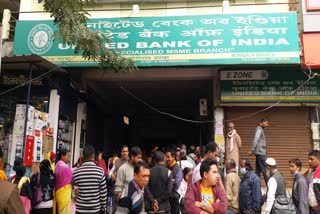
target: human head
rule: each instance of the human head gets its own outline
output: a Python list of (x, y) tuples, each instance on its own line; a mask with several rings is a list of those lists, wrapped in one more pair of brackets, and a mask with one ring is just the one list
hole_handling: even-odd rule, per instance
[(268, 127), (270, 122), (268, 118), (266, 117), (265, 117), (260, 120), (260, 124), (259, 125), (263, 128)]
[(320, 151), (318, 150), (313, 150), (309, 152), (308, 156), (308, 160), (310, 167), (311, 168), (315, 169), (320, 166)]
[(201, 151), (196, 151), (195, 154), (195, 162), (197, 165), (200, 161), (201, 163), (201, 157), (202, 159), (200, 152)]
[(135, 146), (131, 148), (130, 151), (130, 159), (133, 165), (134, 165), (140, 162), (141, 160), (142, 162), (142, 151), (139, 147)]
[(182, 149), (187, 150), (187, 146), (185, 144), (181, 144), (180, 147), (181, 151)]
[(51, 165), (50, 161), (46, 159), (45, 159), (43, 160), (42, 160), (39, 166), (40, 172), (42, 174), (48, 174), (48, 172), (52, 172)]
[(291, 175), (292, 174), (294, 174), (301, 171), (302, 165), (302, 163), (300, 159), (294, 158), (296, 159), (293, 159), (289, 160), (290, 168)]
[(181, 160), (181, 152), (180, 154), (181, 150), (177, 150), (175, 154), (175, 158), (177, 161)]
[(85, 161), (94, 160), (95, 160), (95, 150), (93, 146), (89, 145), (85, 146), (85, 147), (83, 151), (83, 156)]
[(269, 172), (271, 173), (277, 168), (276, 165), (276, 160), (272, 158), (267, 158), (265, 162), (265, 163), (267, 170), (271, 171)]
[(187, 153), (185, 149), (181, 149), (180, 152), (180, 160), (187, 160)]
[(229, 170), (237, 168), (236, 167), (236, 162), (232, 159), (230, 159), (226, 161), (226, 168), (227, 172)]
[(211, 159), (205, 159), (201, 164), (200, 169), (200, 173), (202, 180), (202, 182), (206, 182), (208, 186), (213, 186), (217, 184), (218, 183), (219, 173), (216, 161)]
[(64, 149), (60, 149), (60, 151), (59, 149), (56, 156), (56, 160), (58, 161), (62, 160), (63, 162), (68, 163), (70, 159), (69, 155), (68, 150)]
[(188, 183), (191, 183), (192, 181), (192, 176), (193, 170), (191, 168), (187, 167), (186, 166), (183, 170), (183, 176), (184, 180)]
[(23, 162), (21, 158), (18, 158), (14, 161), (13, 170), (16, 171), (16, 167), (19, 166), (23, 165)]
[(189, 149), (189, 153), (194, 153), (195, 151), (195, 146), (194, 145), (190, 145)]
[(197, 153), (197, 151), (200, 152), (200, 146), (197, 146), (195, 150)]
[(227, 131), (229, 132), (233, 132), (234, 128), (234, 123), (233, 122), (229, 122), (228, 124), (227, 122)]
[(77, 167), (77, 168), (81, 166), (82, 166), (83, 162), (84, 162), (84, 158), (80, 156), (77, 161), (73, 166), (73, 167)]
[(102, 151), (98, 151), (97, 154), (96, 160), (99, 161), (101, 161), (103, 157), (103, 152)]
[(50, 152), (50, 157), (49, 157), (51, 162), (54, 163), (55, 161), (56, 156), (54, 152)]
[(243, 173), (243, 175), (248, 173), (249, 171), (253, 170), (253, 169), (249, 160), (245, 159), (244, 159), (240, 161), (240, 171), (242, 175)]
[(148, 184), (150, 177), (150, 170), (148, 166), (145, 162), (141, 161), (134, 166), (134, 180), (137, 185), (142, 189), (143, 188)]
[(18, 177), (23, 177), (25, 175), (26, 171), (26, 170), (25, 166), (21, 165), (20, 165), (18, 166), (17, 166), (15, 171), (16, 171), (17, 178)]
[(156, 151), (154, 155), (154, 160), (155, 158), (156, 163), (160, 163), (164, 164), (165, 162), (165, 154), (161, 151)]
[(175, 150), (172, 148), (168, 148), (165, 154), (166, 157), (166, 161), (168, 165), (171, 165), (175, 160)]
[(129, 159), (129, 147), (127, 145), (123, 145), (121, 148), (121, 157), (126, 160)]
[(213, 160), (217, 160), (217, 159), (219, 155), (219, 149), (218, 145), (214, 142), (211, 142), (206, 145), (205, 156), (206, 160), (207, 158), (211, 158)]

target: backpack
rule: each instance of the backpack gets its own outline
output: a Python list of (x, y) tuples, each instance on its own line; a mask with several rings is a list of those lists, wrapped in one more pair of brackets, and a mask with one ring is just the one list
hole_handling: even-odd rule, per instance
[(296, 208), (292, 200), (288, 198), (284, 195), (280, 195), (276, 197), (271, 211), (272, 214), (296, 214)]
[(42, 192), (40, 184), (40, 174), (38, 173), (34, 176), (37, 176), (36, 188), (35, 189), (33, 192), (31, 203), (33, 207), (34, 206), (40, 203), (41, 201), (42, 203)]

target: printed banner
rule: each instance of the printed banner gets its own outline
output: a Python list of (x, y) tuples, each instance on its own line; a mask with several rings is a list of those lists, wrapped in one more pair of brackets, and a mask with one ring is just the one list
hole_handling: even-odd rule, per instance
[(299, 70), (289, 71), (291, 70), (274, 71), (258, 70), (256, 71), (221, 71), (220, 75), (221, 83), (221, 102), (225, 103), (232, 102), (246, 103), (255, 102), (275, 102), (282, 100), (283, 103), (288, 102), (311, 103), (320, 101), (320, 78), (314, 78), (307, 82), (308, 76), (303, 71)]
[[(164, 66), (187, 65), (249, 64), (300, 64), (300, 56), (297, 15), (294, 11), (287, 13), (249, 14), (221, 14), (194, 16), (154, 17), (113, 18), (105, 19), (90, 19), (87, 24), (88, 29), (100, 32), (111, 38), (113, 42), (104, 44), (108, 48), (117, 50), (121, 56), (132, 58), (138, 66)], [(53, 33), (57, 30), (52, 21), (46, 20), (39, 21), (17, 21), (14, 43), (14, 55), (37, 54), (62, 67), (76, 66), (80, 67), (97, 66), (96, 62), (84, 60), (81, 55), (74, 55), (74, 46), (63, 44), (57, 40), (53, 42)]]

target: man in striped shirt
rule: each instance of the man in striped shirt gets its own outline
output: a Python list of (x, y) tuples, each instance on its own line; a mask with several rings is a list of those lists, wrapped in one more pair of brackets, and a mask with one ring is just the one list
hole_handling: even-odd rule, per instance
[(95, 162), (94, 163), (95, 157), (95, 149), (91, 146), (86, 146), (83, 151), (83, 154), (85, 161), (81, 167), (76, 170), (73, 175), (73, 179), (75, 186), (78, 186), (78, 191), (76, 197), (76, 214), (84, 213), (89, 214), (100, 214), (105, 213), (107, 192), (106, 182), (103, 169), (97, 166)]

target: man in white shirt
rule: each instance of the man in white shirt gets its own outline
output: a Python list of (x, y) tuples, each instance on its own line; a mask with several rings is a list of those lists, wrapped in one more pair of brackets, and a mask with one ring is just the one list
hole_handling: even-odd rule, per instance
[(271, 211), (273, 207), (274, 201), (277, 196), (282, 195), (286, 196), (286, 189), (285, 182), (284, 178), (281, 173), (277, 170), (276, 163), (275, 159), (271, 158), (267, 158), (265, 164), (266, 162), (267, 171), (271, 172), (270, 173), (270, 177), (267, 184), (268, 190), (267, 195), (266, 206), (265, 210), (267, 214), (271, 213)]

